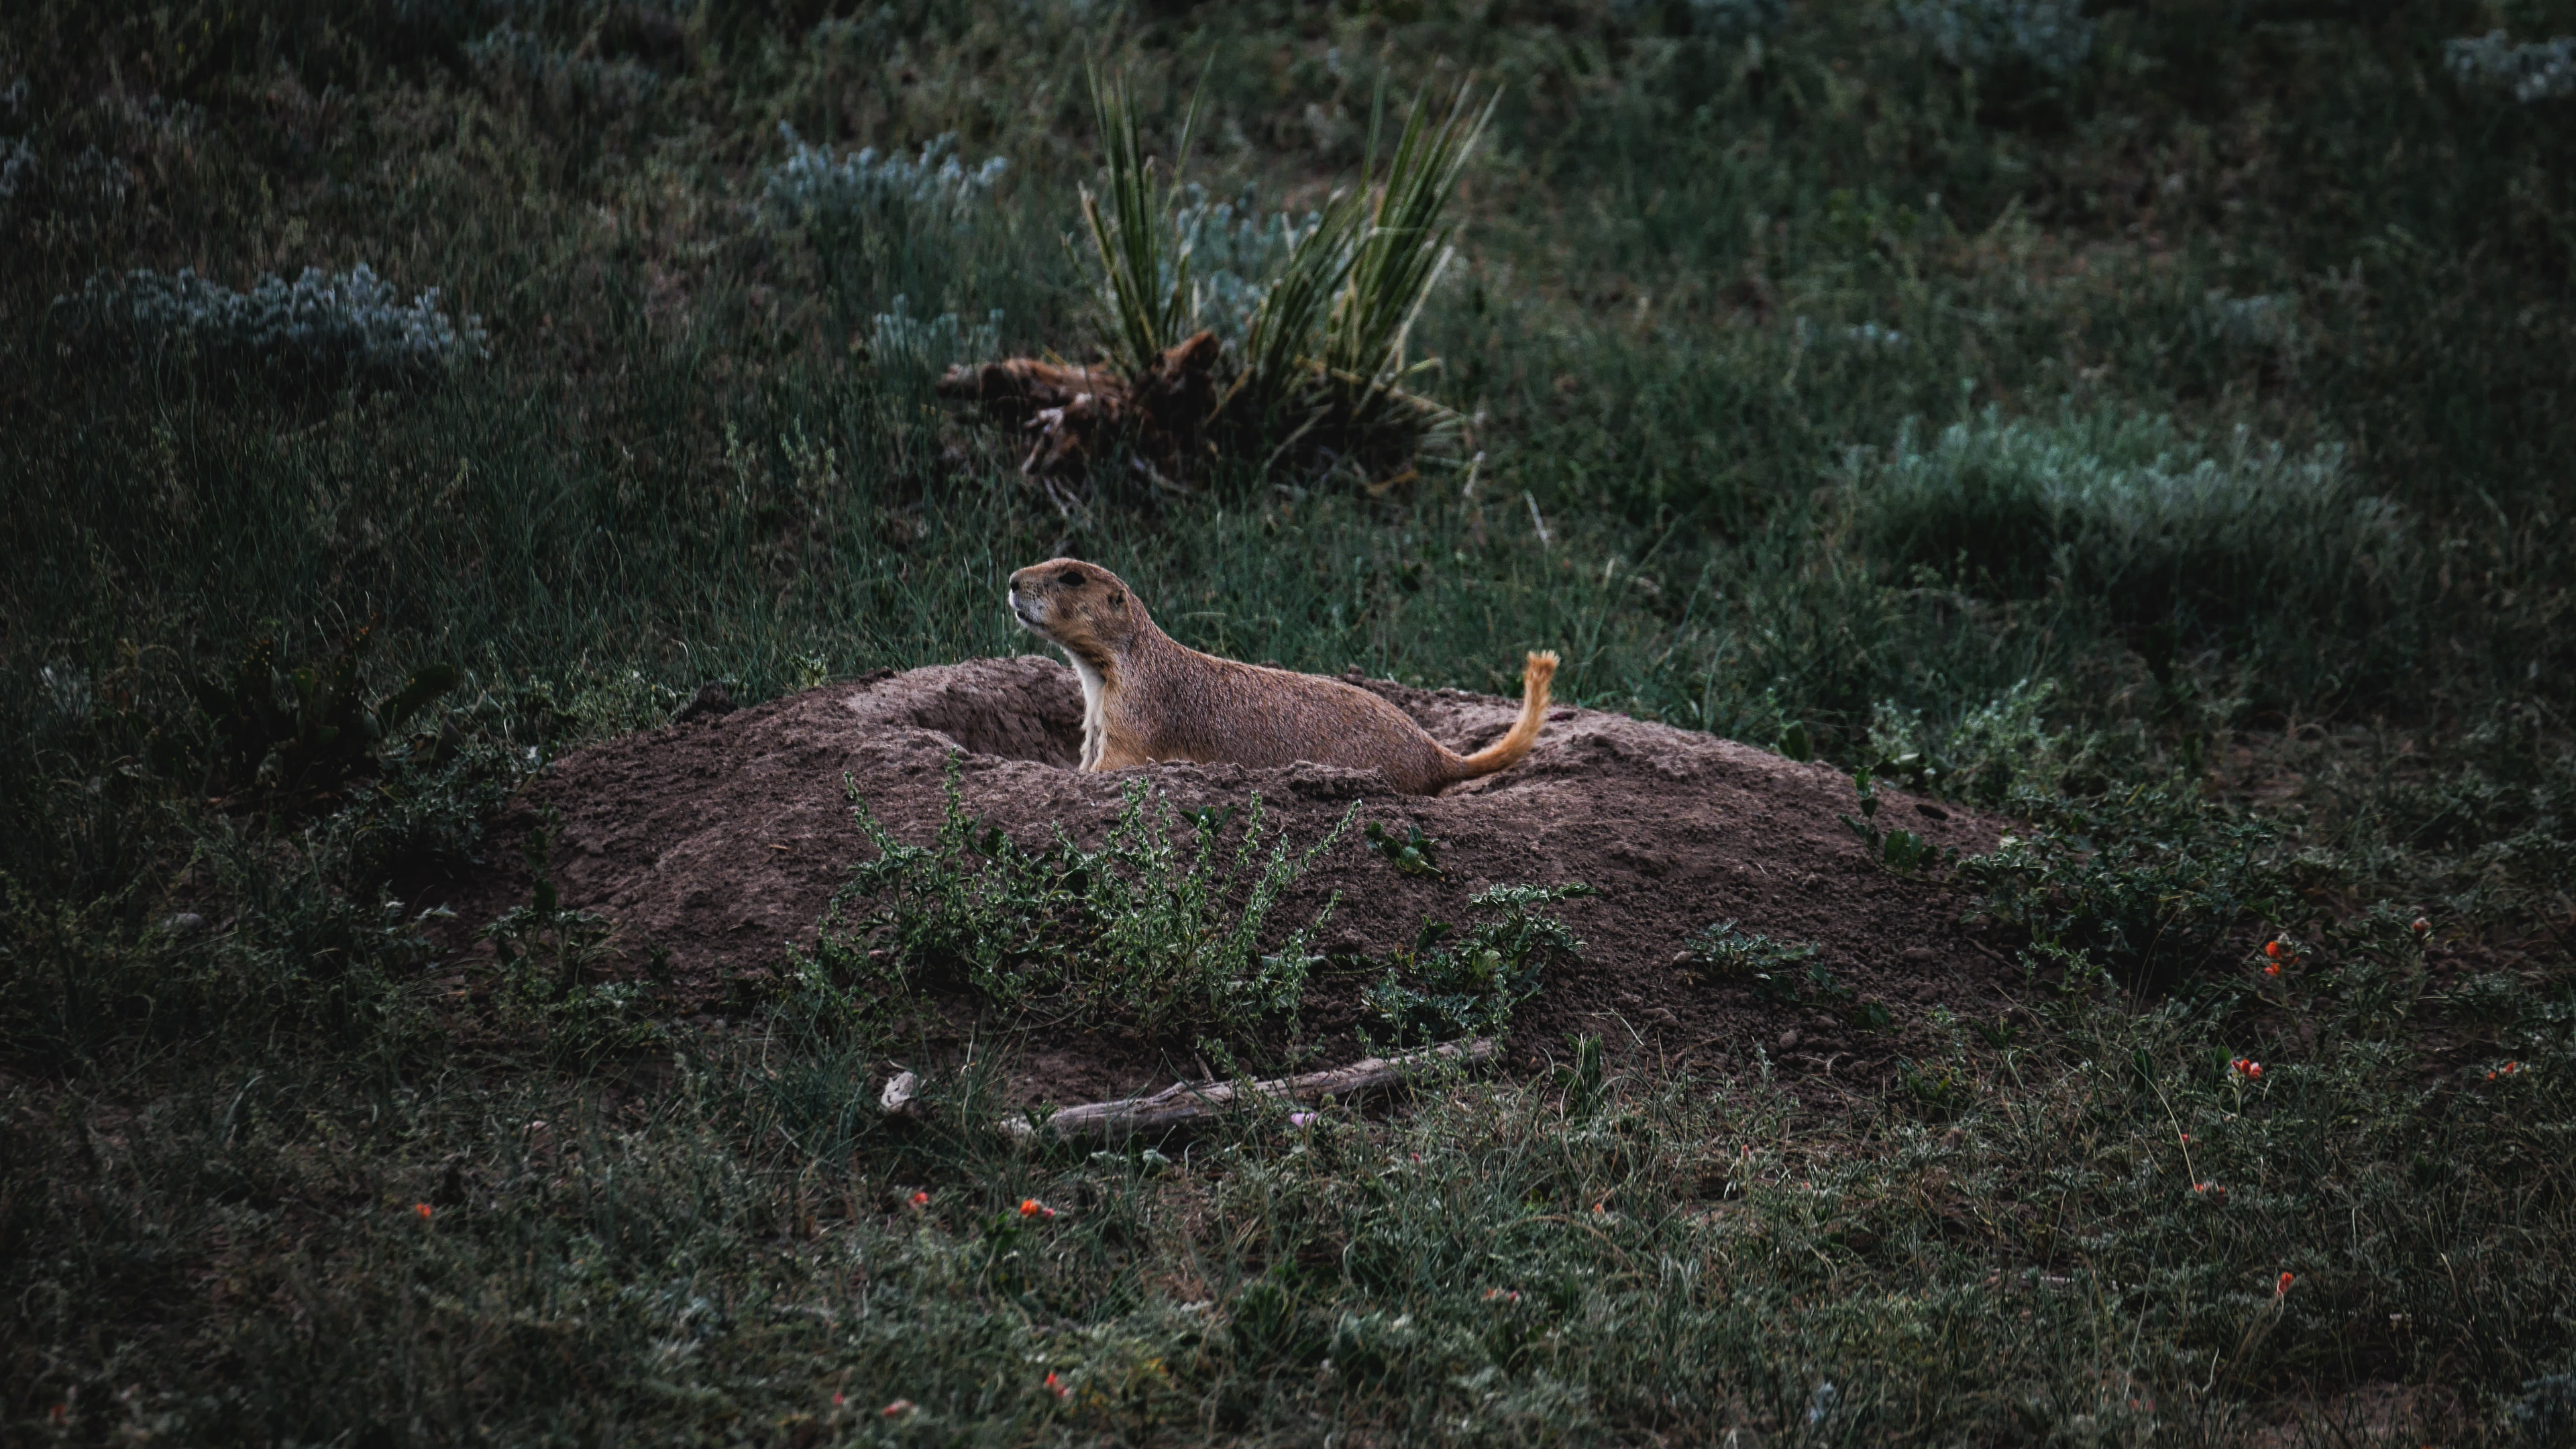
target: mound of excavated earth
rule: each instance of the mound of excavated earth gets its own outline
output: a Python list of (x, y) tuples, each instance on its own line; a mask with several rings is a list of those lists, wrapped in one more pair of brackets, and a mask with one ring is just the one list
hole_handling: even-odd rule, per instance
[[(445, 894), (466, 930), (529, 898), (516, 841), (545, 808), (557, 812), (556, 878), (565, 904), (609, 917), (630, 975), (658, 948), (687, 997), (710, 1005), (781, 960), (785, 943), (807, 943), (852, 863), (872, 856), (843, 795), (845, 775), (897, 836), (926, 844), (942, 816), (945, 764), (960, 754), (966, 808), (1032, 844), (1059, 826), (1089, 845), (1120, 812), (1122, 786), (1144, 773), (1181, 809), (1238, 804), (1257, 791), (1270, 821), (1302, 846), (1362, 802), (1351, 837), (1307, 875), (1271, 920), (1280, 931), (1340, 894), (1322, 943), (1334, 953), (1378, 955), (1411, 943), (1425, 917), (1469, 924), (1468, 897), (1489, 884), (1587, 882), (1599, 892), (1558, 908), (1586, 945), (1581, 964), (1557, 969), (1515, 1019), (1510, 1056), (1528, 1066), (1578, 1032), (1599, 1036), (1617, 1054), (1744, 1071), (1762, 1054), (1813, 1089), (1879, 1087), (1898, 1058), (1930, 1050), (1919, 1021), (1930, 1007), (1990, 1016), (2002, 1005), (2003, 955), (1971, 939), (1958, 888), (1880, 870), (1838, 818), (1856, 805), (1847, 775), (1710, 736), (1589, 709), (1556, 708), (1534, 753), (1517, 767), (1427, 798), (1392, 794), (1378, 775), (1307, 765), (1275, 770), (1181, 764), (1093, 775), (1075, 772), (1081, 698), (1072, 671), (1048, 658), (983, 659), (827, 686), (752, 709), (621, 739), (559, 760), (496, 827), (488, 873), (451, 884)], [(1681, 958), (1688, 937), (1721, 919), (1784, 943), (1809, 944), (1839, 984), (1887, 1009), (1892, 1024), (1865, 1030), (1845, 1011), (1759, 999), (1745, 982), (1708, 978)], [(1098, 1037), (1026, 1044), (1017, 1080), (1023, 1096), (1066, 1102), (1116, 1095), (1198, 1072), (1144, 1045)], [(1448, 690), (1427, 691), (1353, 677), (1462, 753), (1498, 739), (1516, 713), (1515, 701)], [(1885, 790), (1879, 820), (1965, 854), (1992, 849), (1999, 823)], [(1317, 979), (1303, 1015), (1307, 1031), (1349, 1042), (1367, 972)], [(1366, 822), (1434, 837), (1441, 878), (1401, 874), (1358, 839)]]

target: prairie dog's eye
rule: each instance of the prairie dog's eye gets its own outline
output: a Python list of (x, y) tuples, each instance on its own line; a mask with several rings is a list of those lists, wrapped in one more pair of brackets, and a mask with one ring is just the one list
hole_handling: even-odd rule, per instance
[(1068, 569), (1061, 572), (1058, 576), (1058, 582), (1067, 587), (1079, 587), (1083, 581), (1083, 576), (1078, 570)]

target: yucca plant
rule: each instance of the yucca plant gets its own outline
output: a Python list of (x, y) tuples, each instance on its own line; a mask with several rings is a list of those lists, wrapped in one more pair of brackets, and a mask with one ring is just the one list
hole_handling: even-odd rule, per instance
[[(1470, 91), (1463, 85), (1442, 120), (1433, 121), (1427, 97), (1416, 97), (1364, 230), (1359, 233), (1344, 282), (1323, 330), (1322, 361), (1331, 380), (1351, 390), (1352, 424), (1363, 426), (1397, 400), (1397, 384), (1409, 373), (1404, 357), (1409, 332), (1453, 253), (1454, 223), (1446, 215), (1468, 158), (1491, 113), (1492, 101), (1472, 112)], [(1368, 192), (1369, 179), (1364, 165), (1361, 192)]]
[(1364, 216), (1361, 193), (1337, 192), (1303, 229), (1275, 277), (1268, 281), (1247, 328), (1239, 372), (1223, 404), (1261, 433), (1281, 432), (1290, 436), (1313, 421), (1324, 373), (1317, 346), (1336, 297), (1347, 285)]
[[(1133, 388), (1171, 390), (1177, 360), (1230, 375), (1209, 396), (1209, 417), (1193, 420), (1242, 451), (1277, 458), (1304, 442), (1346, 455), (1412, 447), (1446, 412), (1401, 388), (1421, 366), (1405, 359), (1408, 334), (1453, 251), (1454, 226), (1447, 209), (1492, 106), (1477, 107), (1464, 87), (1439, 116), (1427, 97), (1416, 97), (1380, 180), (1374, 129), (1358, 187), (1336, 192), (1300, 229), (1275, 273), (1265, 279), (1240, 348), (1220, 354), (1211, 342), (1183, 349), (1203, 325), (1192, 280), (1189, 233), (1177, 221), (1183, 193), (1177, 162), (1158, 183), (1124, 79), (1104, 83), (1094, 76), (1092, 97), (1105, 155), (1105, 192), (1082, 191), (1083, 210), (1099, 264), (1112, 363)], [(1184, 123), (1178, 154), (1185, 157), (1196, 114), (1195, 101)]]
[(1368, 443), (1391, 426), (1407, 432), (1441, 418), (1443, 411), (1403, 392), (1399, 384), (1411, 373), (1404, 356), (1410, 329), (1453, 252), (1454, 224), (1445, 215), (1469, 155), (1491, 112), (1491, 102), (1476, 110), (1464, 86), (1437, 121), (1427, 97), (1416, 97), (1381, 183), (1371, 187), (1377, 147), (1374, 128), (1358, 190), (1336, 194), (1305, 232), (1266, 292), (1250, 326), (1241, 373), (1229, 398), (1256, 431), (1280, 443), (1329, 429), (1349, 442)]
[(1196, 115), (1196, 100), (1185, 117), (1177, 154), (1162, 188), (1155, 185), (1130, 91), (1123, 76), (1104, 86), (1096, 73), (1090, 78), (1094, 111), (1105, 154), (1107, 204), (1087, 186), (1081, 189), (1082, 210), (1103, 272), (1103, 297), (1112, 326), (1109, 348), (1114, 363), (1131, 379), (1141, 377), (1162, 354), (1183, 339), (1194, 320), (1188, 245), (1171, 220), (1179, 202), (1181, 163), (1186, 159)]

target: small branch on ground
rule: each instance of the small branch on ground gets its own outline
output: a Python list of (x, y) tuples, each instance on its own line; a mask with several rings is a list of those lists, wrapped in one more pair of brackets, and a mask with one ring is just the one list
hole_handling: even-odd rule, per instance
[(1179, 1083), (1156, 1094), (1068, 1107), (1035, 1124), (1025, 1118), (1006, 1118), (999, 1124), (1005, 1135), (1025, 1144), (1043, 1135), (1063, 1138), (1081, 1135), (1117, 1136), (1173, 1128), (1223, 1115), (1245, 1099), (1265, 1099), (1277, 1103), (1318, 1100), (1329, 1095), (1342, 1100), (1401, 1081), (1409, 1074), (1435, 1062), (1481, 1063), (1495, 1054), (1497, 1044), (1489, 1039), (1450, 1043), (1389, 1058), (1370, 1058), (1333, 1070), (1241, 1085), (1227, 1082)]

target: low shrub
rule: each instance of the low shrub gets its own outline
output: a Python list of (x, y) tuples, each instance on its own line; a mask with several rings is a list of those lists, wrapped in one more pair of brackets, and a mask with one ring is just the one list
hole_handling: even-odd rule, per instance
[(1450, 945), (1440, 945), (1453, 928), (1446, 922), (1426, 921), (1411, 947), (1397, 951), (1380, 980), (1367, 992), (1367, 1007), (1391, 1032), (1397, 1044), (1496, 1034), (1506, 1026), (1515, 1007), (1538, 992), (1547, 969), (1579, 961), (1583, 946), (1570, 929), (1543, 908), (1592, 893), (1587, 885), (1578, 882), (1558, 886), (1496, 885), (1471, 897), (1470, 906), (1493, 914)]
[[(944, 818), (931, 844), (908, 845), (877, 820), (852, 786), (852, 812), (878, 857), (859, 864), (829, 910), (814, 956), (791, 963), (798, 988), (826, 1002), (857, 1009), (851, 986), (878, 987), (900, 1002), (918, 988), (964, 990), (1029, 1027), (1114, 1026), (1227, 1050), (1253, 1045), (1269, 1026), (1296, 1018), (1315, 956), (1309, 943), (1333, 910), (1331, 901), (1264, 951), (1264, 933), (1283, 893), (1340, 841), (1352, 815), (1300, 853), (1267, 834), (1257, 794), (1244, 809), (1183, 814), (1144, 782), (1128, 786), (1120, 814), (1098, 849), (1084, 849), (1059, 830), (1052, 842), (1027, 847), (965, 811), (952, 759)], [(1223, 839), (1237, 818), (1241, 822), (1230, 852)]]
[(2206, 802), (2187, 784), (2142, 785), (2126, 794), (2097, 801), (2059, 800), (2027, 834), (2004, 836), (1995, 852), (1961, 860), (1960, 873), (1978, 889), (1977, 910), (2027, 933), (2043, 957), (2099, 967), (2132, 992), (2157, 992), (2172, 988), (2210, 964), (2229, 936), (2256, 919), (2280, 919), (2293, 907), (2292, 880), (2277, 829), (2258, 819), (2232, 815)]
[(1729, 920), (1708, 925), (1689, 942), (1686, 949), (1691, 958), (1715, 976), (1728, 979), (1747, 978), (1787, 968), (1813, 957), (1817, 949), (1812, 945), (1790, 945), (1759, 934), (1740, 931), (1735, 921)]
[(236, 365), (278, 369), (325, 378), (353, 377), (382, 382), (431, 379), (485, 354), (488, 337), (478, 318), (468, 313), (461, 323), (440, 306), (440, 289), (430, 288), (404, 304), (397, 290), (362, 263), (344, 274), (306, 268), (293, 282), (265, 275), (248, 291), (235, 291), (185, 268), (174, 275), (139, 268), (116, 278), (94, 277), (75, 295), (58, 298), (54, 305), (75, 335), (138, 353), (173, 349)]
[(1953, 65), (1980, 71), (2019, 65), (2060, 80), (2072, 75), (2092, 53), (2096, 24), (2084, 15), (2080, 0), (1900, 0), (1896, 12), (1901, 22)]
[(2402, 528), (2387, 503), (2359, 495), (2339, 449), (2327, 446), (2300, 455), (2239, 429), (2222, 448), (2207, 447), (2168, 419), (2106, 412), (2047, 420), (2008, 419), (1993, 407), (1923, 443), (1910, 425), (1886, 455), (1859, 468), (1857, 497), (1862, 536), (1876, 562), (1892, 571), (1927, 570), (1968, 589), (2026, 597), (2058, 587), (2091, 598), (2122, 624), (2175, 620), (2207, 627), (2294, 607), (2334, 618), (2401, 562)]
[(2517, 101), (2526, 104), (2576, 95), (2576, 36), (2560, 36), (2544, 42), (2513, 43), (2501, 28), (2478, 37), (2454, 39), (2445, 45), (2444, 59), (2452, 75), (2465, 87), (2508, 93)]
[(835, 159), (828, 149), (808, 144), (785, 122), (779, 124), (788, 155), (763, 174), (757, 214), (774, 231), (803, 235), (813, 247), (827, 284), (853, 305), (903, 314), (905, 297), (933, 307), (948, 304), (973, 269), (973, 244), (979, 232), (995, 225), (991, 194), (1009, 169), (1007, 159), (995, 155), (971, 167), (956, 154), (956, 136), (941, 134), (912, 154), (864, 148)]

